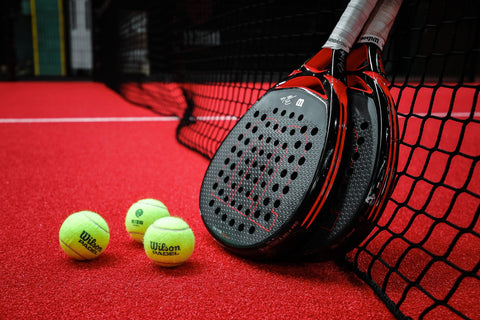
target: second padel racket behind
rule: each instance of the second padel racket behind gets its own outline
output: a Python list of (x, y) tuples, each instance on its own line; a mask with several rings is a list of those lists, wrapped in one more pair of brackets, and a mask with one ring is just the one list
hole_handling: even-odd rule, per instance
[[(351, 116), (351, 126), (347, 133), (348, 141), (345, 146), (345, 153), (350, 150), (350, 167), (340, 186), (333, 203), (329, 206), (329, 214), (339, 218), (332, 230), (326, 230), (321, 227), (311, 231), (308, 240), (296, 249), (301, 255), (314, 257), (318, 256), (323, 257), (327, 251), (343, 254), (359, 244), (369, 233), (380, 216), (392, 190), (396, 167), (398, 150), (398, 126), (394, 103), (388, 88), (388, 83), (384, 76), (381, 51), (403, 0), (379, 0), (356, 44), (347, 58), (348, 111)], [(325, 243), (337, 243), (333, 246), (325, 246)]]
[(382, 58), (382, 51), (397, 14), (402, 4), (402, 0), (380, 0), (365, 27), (356, 45), (347, 59), (347, 64), (349, 95), (349, 103), (357, 104), (359, 114), (364, 110), (376, 110), (376, 116), (370, 128), (366, 122), (358, 122), (356, 134), (371, 133), (375, 138), (371, 147), (364, 146), (373, 165), (369, 166), (368, 182), (364, 201), (359, 209), (360, 218), (344, 243), (345, 249), (348, 250), (357, 245), (368, 235), (380, 217), (393, 190), (398, 158), (398, 122), (394, 100), (389, 90), (389, 83), (386, 79)]
[(286, 79), (272, 88), (249, 109), (227, 136), (212, 159), (205, 175), (200, 194), (200, 209), (202, 218), (208, 230), (218, 242), (235, 253), (252, 258), (279, 258), (287, 254), (306, 238), (311, 226), (329, 229), (336, 223), (336, 219), (323, 209), (330, 196), (335, 193), (337, 176), (343, 178), (346, 165), (342, 159), (346, 137), (346, 128), (348, 120), (345, 78), (345, 58), (375, 5), (375, 0), (355, 0), (350, 2), (322, 50)]

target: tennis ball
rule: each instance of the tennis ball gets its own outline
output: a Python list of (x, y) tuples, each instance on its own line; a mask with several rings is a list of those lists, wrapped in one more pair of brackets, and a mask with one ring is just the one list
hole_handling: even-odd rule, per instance
[(165, 267), (174, 267), (180, 265), (188, 259), (194, 251), (195, 239), (193, 232), (185, 221), (177, 217), (165, 217), (155, 221), (147, 230), (144, 237), (144, 248), (147, 255), (152, 261), (158, 265)]
[(106, 248), (109, 242), (110, 238), (109, 228), (105, 220), (99, 214), (89, 211), (81, 211), (72, 214), (64, 220), (59, 231), (59, 238), (60, 246), (67, 255), (76, 260), (88, 260), (93, 259), (100, 255)]
[(142, 199), (132, 205), (129, 209), (126, 215), (125, 222), (126, 229), (134, 240), (140, 243), (143, 243), (144, 234), (148, 227), (156, 220), (170, 215), (167, 208), (162, 202), (154, 199)]

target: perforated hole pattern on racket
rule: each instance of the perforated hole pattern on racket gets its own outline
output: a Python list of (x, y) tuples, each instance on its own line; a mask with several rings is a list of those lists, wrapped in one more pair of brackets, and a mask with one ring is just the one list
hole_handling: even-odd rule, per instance
[(303, 89), (292, 88), (279, 90), (266, 95), (255, 104), (236, 125), (217, 152), (208, 169), (202, 187), (200, 209), (206, 225), (215, 236), (222, 237), (222, 242), (238, 247), (258, 245), (273, 236), (283, 228), (288, 227), (316, 177), (318, 165), (321, 159), (325, 143), (327, 107), (322, 100)]

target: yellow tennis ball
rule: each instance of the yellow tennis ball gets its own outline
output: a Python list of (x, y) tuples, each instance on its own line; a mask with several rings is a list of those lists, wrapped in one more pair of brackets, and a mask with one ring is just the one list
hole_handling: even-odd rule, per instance
[(126, 215), (125, 222), (126, 229), (134, 240), (140, 243), (144, 242), (143, 241), (144, 233), (151, 224), (158, 219), (169, 216), (168, 208), (161, 202), (157, 200), (153, 199), (142, 199), (132, 205), (129, 209)]
[(105, 220), (99, 214), (89, 211), (81, 211), (72, 214), (64, 220), (59, 231), (59, 238), (60, 246), (67, 255), (76, 260), (89, 260), (98, 257), (106, 248), (109, 242), (110, 238), (109, 228)]
[(165, 267), (174, 267), (182, 264), (192, 255), (195, 243), (195, 238), (193, 232), (187, 223), (180, 218), (176, 217), (164, 217), (154, 222), (147, 230), (144, 237), (144, 248), (147, 255), (152, 261), (158, 265)]

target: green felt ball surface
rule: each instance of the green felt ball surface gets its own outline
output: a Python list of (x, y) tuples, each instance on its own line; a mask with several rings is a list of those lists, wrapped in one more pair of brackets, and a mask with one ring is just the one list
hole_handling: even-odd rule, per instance
[(142, 199), (132, 205), (129, 209), (126, 215), (125, 222), (125, 227), (131, 238), (142, 244), (145, 232), (150, 225), (156, 220), (164, 217), (169, 216), (169, 212), (166, 206), (161, 202), (157, 200), (153, 199)]
[(106, 248), (109, 242), (110, 238), (109, 228), (105, 220), (97, 213), (89, 211), (82, 211), (72, 214), (66, 218), (59, 231), (59, 238), (60, 246), (67, 255), (76, 260), (89, 260), (98, 257)]

